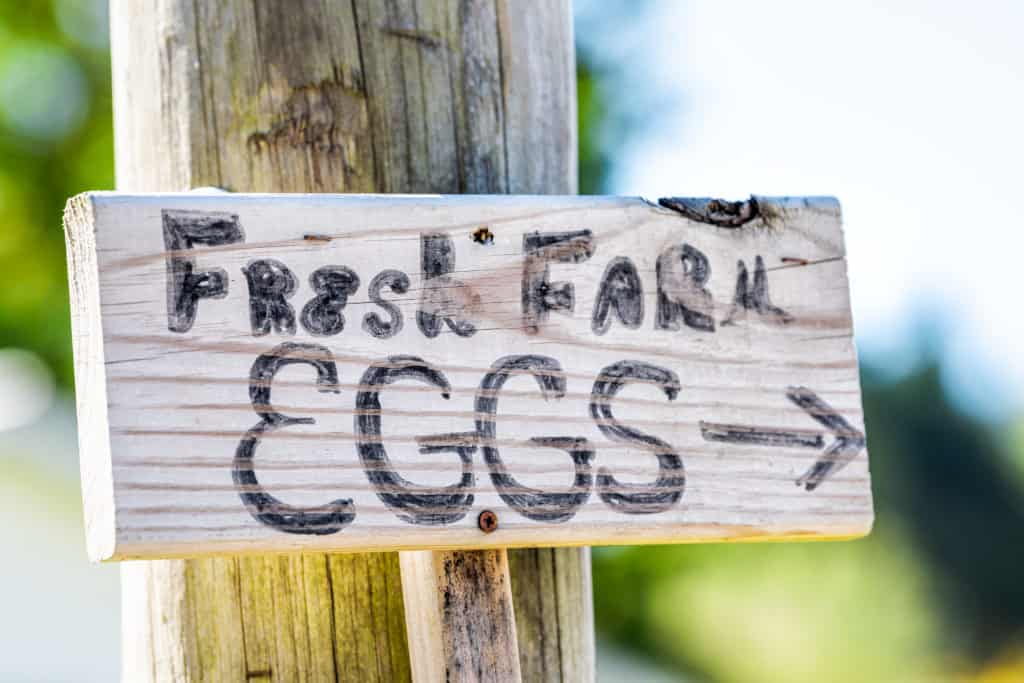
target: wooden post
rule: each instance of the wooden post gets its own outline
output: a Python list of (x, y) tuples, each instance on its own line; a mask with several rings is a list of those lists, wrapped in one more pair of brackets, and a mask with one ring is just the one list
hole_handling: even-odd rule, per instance
[[(124, 190), (181, 190), (212, 185), (232, 191), (475, 193), (574, 193), (576, 186), (575, 81), (569, 0), (385, 0), (272, 0), (112, 0), (111, 14), (118, 187)], [(410, 554), (402, 560), (407, 595), (403, 604), (397, 554), (272, 556), (126, 563), (123, 569), (123, 678), (128, 681), (337, 680), (372, 681), (431, 680), (443, 672), (458, 680), (582, 681), (594, 678), (589, 556), (584, 548), (506, 551)], [(446, 590), (482, 592), (460, 595), (455, 609), (435, 609)], [(402, 611), (418, 619), (409, 629), (416, 641), (411, 669)], [(485, 639), (475, 630), (486, 615), (497, 638)], [(510, 592), (516, 617), (513, 633)]]
[(407, 623), (414, 680), (421, 681), (462, 680), (473, 681), (521, 681), (521, 677), (506, 550), (441, 552), (421, 551), (400, 553), (401, 574), (406, 600)]

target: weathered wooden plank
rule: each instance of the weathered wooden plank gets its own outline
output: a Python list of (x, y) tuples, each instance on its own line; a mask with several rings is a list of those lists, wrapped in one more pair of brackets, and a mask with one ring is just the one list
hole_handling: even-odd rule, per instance
[[(868, 531), (872, 508), (838, 204), (828, 199), (759, 199), (736, 205), (696, 200), (664, 200), (660, 208), (640, 199), (519, 196), (429, 197), (289, 195), (125, 195), (98, 193), (74, 199), (67, 214), (70, 244), (86, 245), (71, 263), (76, 320), (102, 320), (103, 345), (79, 345), (79, 373), (103, 380), (80, 387), (80, 401), (107, 403), (108, 442), (82, 444), (87, 479), (112, 481), (113, 495), (93, 494), (90, 548), (97, 560), (292, 550), (445, 549), (795, 537), (846, 537)], [(498, 531), (481, 532), (476, 515), (485, 508), (498, 515)]]

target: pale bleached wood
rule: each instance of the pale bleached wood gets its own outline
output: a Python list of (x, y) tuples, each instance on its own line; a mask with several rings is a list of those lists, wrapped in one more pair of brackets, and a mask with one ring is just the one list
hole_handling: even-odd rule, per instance
[(84, 506), (84, 519), (89, 554), (93, 557), (110, 555), (116, 542), (114, 537), (113, 474), (109, 449), (105, 364), (103, 345), (102, 318), (88, 312), (99, 310), (99, 276), (94, 232), (90, 227), (94, 222), (91, 203), (82, 196), (69, 200), (65, 213), (65, 222), (82, 224), (82, 230), (68, 231), (66, 243), (70, 296), (77, 302), (71, 312), (73, 353), (76, 359), (90, 359), (88, 363), (79, 363), (75, 371), (76, 403), (80, 451), (93, 453), (92, 458), (82, 460), (81, 475)]
[[(503, 38), (488, 18), (496, 14), (494, 2), (277, 2), (165, 0), (113, 0), (111, 8), (118, 187), (147, 190), (218, 186), (239, 191), (510, 191), (504, 150), (521, 157), (533, 153), (531, 138), (504, 130), (503, 108), (533, 99), (535, 84), (512, 91), (495, 89), (493, 64), (529, 48), (524, 40)], [(180, 644), (202, 632), (226, 643), (244, 629), (248, 663), (228, 678), (263, 672), (277, 681), (298, 675), (289, 663), (303, 658), (329, 661), (332, 653), (304, 651), (300, 642), (280, 633), (277, 604), (292, 594), (319, 600), (321, 575), (278, 573), (278, 582), (256, 581), (268, 560), (232, 558), (212, 561), (226, 563), (205, 595), (195, 594), (189, 582), (170, 583), (170, 575), (200, 572), (199, 563), (150, 563), (124, 567), (125, 678), (196, 680), (212, 675), (180, 654)], [(396, 557), (362, 555), (325, 558), (334, 604), (334, 665), (341, 680), (400, 680), (408, 678)], [(575, 191), (575, 115), (563, 119), (565, 136), (544, 153), (549, 167), (512, 171), (514, 180), (546, 193)], [(592, 624), (536, 623), (544, 651), (592, 664)], [(383, 35), (403, 46), (410, 65), (419, 56), (427, 65), (418, 77), (411, 69), (403, 85), (369, 68), (382, 45), (370, 43)], [(567, 88), (555, 92), (549, 112), (524, 104), (550, 123), (574, 108), (574, 63), (563, 56), (541, 72)], [(569, 36), (572, 22), (567, 1), (528, 7), (533, 20)], [(543, 599), (591, 604), (589, 579)], [(419, 39), (420, 21), (444, 16), (445, 44)], [(211, 603), (206, 610), (171, 611), (174, 618), (157, 618), (169, 600), (184, 604)], [(559, 549), (567, 567), (589, 561), (583, 550)], [(515, 580), (517, 588), (540, 584), (527, 567)], [(239, 586), (246, 591), (249, 608), (241, 612), (232, 603)], [(560, 680), (552, 675), (523, 669), (527, 680)], [(382, 10), (398, 23), (373, 23), (368, 16)], [(419, 103), (403, 102), (404, 90), (424, 94)], [(431, 145), (407, 143), (406, 128)], [(371, 116), (371, 112), (391, 111), (392, 119)], [(454, 139), (446, 134), (451, 120), (456, 122)], [(240, 612), (243, 624), (230, 622)]]
[[(756, 199), (760, 216), (740, 227), (721, 228), (637, 198), (514, 196), (393, 196), (192, 194), (137, 195), (98, 193), (74, 199), (67, 229), (73, 240), (95, 234), (95, 292), (74, 291), (81, 318), (102, 318), (104, 375), (93, 400), (108, 400), (109, 442), (83, 451), (83, 468), (113, 472), (114, 529), (95, 529), (102, 538), (114, 535), (113, 558), (186, 556), (228, 552), (471, 548), (659, 542), (776, 537), (845, 537), (866, 532), (872, 517), (867, 459), (856, 447), (812, 490), (800, 485), (826, 457), (826, 447), (863, 430), (839, 209), (834, 199)], [(396, 335), (378, 339), (362, 326), (365, 316), (384, 312), (359, 286), (343, 307), (344, 328), (322, 337), (300, 320), (293, 331), (254, 332), (246, 270), (267, 257), (292, 271), (297, 286), (287, 303), (294, 319), (316, 295), (308, 276), (325, 265), (349, 267), (363, 284), (385, 269), (408, 273), (408, 292), (388, 295), (406, 322)], [(417, 442), (434, 434), (461, 434), (474, 459), (473, 503), (446, 509), (451, 518), (410, 523), (387, 495), (403, 489), (371, 481), (372, 462), (357, 454), (356, 442), (383, 444), (395, 470), (437, 494), (461, 476), (455, 452), (417, 452)], [(533, 334), (522, 305), (527, 236), (556, 234), (568, 227), (588, 231), (586, 253), (577, 263), (550, 263), (552, 289), (568, 281), (574, 288), (573, 308), (550, 313)], [(656, 510), (620, 511), (594, 476), (605, 470), (628, 482), (650, 482), (658, 472), (651, 448), (636, 440), (626, 444), (608, 434), (615, 420), (658, 439), (679, 457), (687, 474), (682, 496)], [(415, 320), (431, 282), (421, 268), (421, 234), (446, 236), (456, 261), (446, 290), (465, 290), (470, 305), (458, 312), (477, 326), (473, 336), (425, 336)], [(536, 518), (528, 505), (516, 509), (489, 478), (481, 450), (494, 444), (517, 483), (505, 484), (504, 492), (566, 491), (574, 472), (566, 452), (530, 441), (540, 436), (587, 439), (586, 498), (563, 519)], [(316, 506), (337, 498), (351, 499), (354, 519), (329, 534), (285, 533), (270, 523), (260, 523), (239, 497), (259, 487), (293, 505)], [(221, 268), (228, 279), (224, 296), (200, 299), (191, 330), (168, 330), (166, 258), (192, 256), (197, 272)], [(681, 244), (702, 255), (708, 275), (701, 285), (715, 329), (659, 328), (659, 298), (681, 296), (687, 280), (678, 255)], [(275, 412), (316, 422), (270, 430), (251, 442), (262, 415), (253, 401), (251, 368), (268, 352), (329, 364), (330, 386), (316, 386), (317, 371), (307, 363), (274, 375), (269, 402)], [(610, 263), (632, 262), (642, 290), (643, 315), (634, 329), (613, 319), (608, 329), (596, 334), (593, 318)], [(245, 242), (167, 252), (162, 216), (236, 216)], [(530, 374), (517, 369), (504, 388), (484, 381), (499, 359), (515, 354), (548, 358), (542, 374), (563, 383), (559, 391), (541, 392)], [(369, 369), (411, 366), (438, 372), (444, 385), (404, 377), (378, 387), (376, 403), (357, 404), (357, 393), (374, 390)], [(598, 392), (605, 373), (622, 361), (662, 369), (606, 399)], [(247, 459), (261, 484), (232, 484), (232, 459), (245, 443), (252, 443)], [(538, 595), (557, 595), (558, 572), (537, 556)], [(499, 515), (499, 530), (483, 534), (474, 515), (487, 508)], [(744, 428), (789, 435), (779, 444), (746, 439)], [(378, 417), (380, 433), (357, 431), (363, 417)], [(825, 404), (800, 402), (792, 387), (804, 387)], [(559, 614), (559, 601), (524, 612)], [(274, 351), (282, 342), (307, 344), (298, 351)], [(850, 424), (820, 425), (826, 412)], [(82, 355), (77, 359), (88, 376), (95, 361)], [(491, 234), (483, 244), (473, 238), (481, 225)], [(686, 212), (700, 201), (674, 200)], [(594, 412), (607, 403), (613, 416)], [(494, 436), (478, 431), (493, 422)], [(481, 399), (501, 398), (495, 409)]]
[(461, 683), (505, 682), (512, 683), (522, 680), (518, 652), (517, 635), (512, 610), (512, 597), (506, 549), (474, 552), (405, 552), (400, 554), (403, 584), (405, 588), (407, 621), (415, 681), (449, 681)]
[(548, 16), (560, 12), (561, 0), (537, 0), (531, 4), (531, 11), (523, 11), (522, 4), (516, 0), (497, 0), (501, 45), (514, 45), (520, 49), (502, 51), (502, 73), (505, 92), (504, 107), (508, 172), (508, 192), (528, 194), (574, 194), (577, 190), (577, 122), (574, 43), (572, 22), (547, 21)]

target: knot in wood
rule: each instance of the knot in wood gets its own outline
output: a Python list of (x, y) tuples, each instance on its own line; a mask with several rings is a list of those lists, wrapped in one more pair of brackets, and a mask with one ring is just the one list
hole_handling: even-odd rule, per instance
[(658, 200), (658, 204), (663, 207), (677, 212), (690, 219), (722, 227), (737, 228), (760, 216), (760, 209), (757, 199), (752, 196), (748, 200), (735, 202), (711, 198), (697, 198), (663, 197)]

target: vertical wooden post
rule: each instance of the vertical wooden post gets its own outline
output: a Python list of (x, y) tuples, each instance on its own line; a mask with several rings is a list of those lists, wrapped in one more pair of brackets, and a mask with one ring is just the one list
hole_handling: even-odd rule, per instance
[[(568, 0), (267, 0), (112, 0), (111, 14), (118, 187), (124, 190), (182, 190), (208, 185), (238, 191), (485, 193), (574, 193), (576, 156), (573, 40)], [(123, 568), (123, 679), (192, 681), (299, 680), (402, 681), (413, 674), (425, 681), (442, 666), (453, 680), (521, 678), (532, 681), (576, 681), (593, 679), (593, 643), (588, 552), (583, 548), (505, 552), (415, 554), (403, 559), (410, 615), (434, 614), (442, 625), (443, 659), (410, 663), (397, 554), (307, 555), (126, 563)], [(454, 640), (477, 614), (469, 609), (479, 602), (495, 605), (506, 651), (479, 652), (487, 643), (473, 640), (474, 652), (459, 652)], [(448, 589), (464, 590), (470, 585), (487, 597), (463, 595), (460, 610), (425, 612), (423, 606)], [(511, 632), (508, 592), (513, 596), (517, 639)], [(518, 639), (519, 667), (507, 660)], [(470, 578), (467, 568), (484, 573)]]
[(522, 681), (506, 550), (440, 552), (423, 551), (399, 553), (406, 606), (407, 625), (414, 681)]

